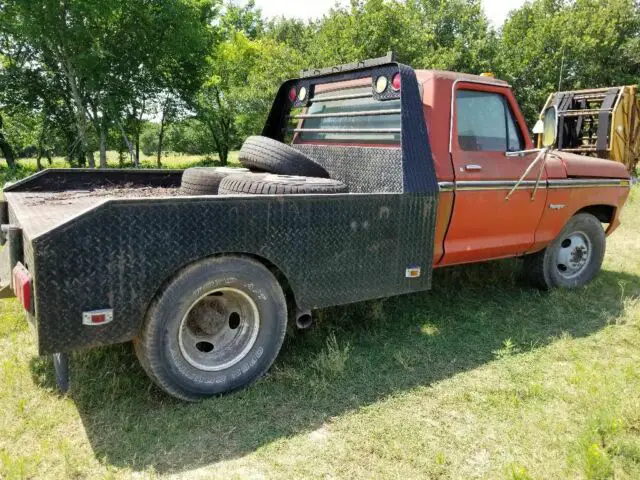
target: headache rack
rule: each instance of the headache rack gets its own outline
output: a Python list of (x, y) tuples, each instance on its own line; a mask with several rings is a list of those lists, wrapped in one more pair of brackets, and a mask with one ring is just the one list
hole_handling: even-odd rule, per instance
[[(402, 127), (400, 119), (402, 114), (400, 70), (393, 52), (389, 52), (386, 56), (327, 68), (302, 70), (299, 78), (284, 83), (262, 134), (289, 143), (301, 141), (325, 141), (379, 144), (399, 144)], [(383, 79), (382, 88), (376, 82)]]
[[(620, 86), (603, 88), (551, 93), (541, 113), (551, 106), (557, 106), (558, 115), (557, 149), (584, 155), (613, 160), (624, 164), (630, 172), (634, 173), (640, 159), (640, 100), (637, 93), (637, 86)], [(541, 143), (540, 135), (537, 142)]]

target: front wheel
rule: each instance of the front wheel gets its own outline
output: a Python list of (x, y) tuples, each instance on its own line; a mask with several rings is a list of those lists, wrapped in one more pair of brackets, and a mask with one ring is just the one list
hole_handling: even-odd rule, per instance
[(286, 332), (287, 308), (283, 291), (273, 274), (259, 262), (243, 257), (219, 257), (204, 260), (186, 268), (175, 277), (154, 300), (147, 314), (144, 326), (138, 338), (134, 342), (136, 353), (143, 367), (152, 380), (168, 393), (178, 398), (191, 401), (227, 392), (246, 386), (260, 377), (268, 370), (278, 354)]
[(534, 254), (526, 256), (524, 265), (525, 273), (533, 283), (542, 288), (547, 289), (556, 287), (565, 288), (574, 288), (583, 286), (590, 282), (600, 271), (606, 247), (606, 236), (600, 221), (591, 214), (581, 213), (571, 218), (553, 242), (543, 250)]

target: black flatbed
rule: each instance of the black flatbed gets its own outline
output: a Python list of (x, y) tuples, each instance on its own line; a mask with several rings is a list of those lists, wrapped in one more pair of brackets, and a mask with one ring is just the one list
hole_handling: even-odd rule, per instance
[(117, 199), (158, 198), (179, 196), (180, 192), (178, 187), (165, 187), (123, 185), (125, 186), (106, 186), (75, 190), (53, 191), (26, 191), (6, 192), (5, 197), (9, 204), (13, 216), (17, 218), (25, 236), (32, 239), (56, 227), (85, 212), (92, 210), (107, 201)]
[[(129, 341), (139, 333), (150, 306), (164, 286), (191, 265), (208, 258), (222, 256), (246, 256), (269, 267), (289, 293), (294, 309), (302, 311), (427, 290), (431, 284), (437, 204), (439, 193), (417, 78), (412, 68), (385, 60), (379, 64), (363, 65), (362, 69), (291, 80), (281, 85), (262, 135), (283, 142), (291, 108), (303, 107), (312, 99), (290, 101), (290, 88), (313, 90), (314, 84), (401, 74), (402, 91), (377, 96), (377, 101), (401, 100), (401, 142), (387, 147), (324, 145), (309, 153), (337, 180), (345, 182), (352, 193), (288, 195), (179, 196), (181, 170), (85, 170), (79, 169), (45, 170), (4, 189), (5, 201), (0, 201), (0, 221), (21, 232), (21, 241), (13, 244), (20, 256), (11, 266), (21, 263), (31, 277), (33, 297), (28, 314), (36, 328), (39, 354), (51, 354)], [(109, 323), (101, 326), (83, 326), (84, 313), (107, 310), (113, 314)]]

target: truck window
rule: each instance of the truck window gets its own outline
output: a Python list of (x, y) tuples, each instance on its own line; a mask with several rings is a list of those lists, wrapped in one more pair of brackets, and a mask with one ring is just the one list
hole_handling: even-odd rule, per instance
[[(302, 125), (302, 129), (309, 129), (332, 130), (328, 132), (301, 132), (297, 141), (306, 142), (320, 141), (324, 142), (347, 143), (397, 144), (401, 141), (399, 131), (401, 124), (400, 113), (380, 114), (386, 110), (397, 112), (401, 109), (400, 100), (378, 101), (369, 96), (339, 100), (322, 101), (323, 98), (329, 98), (339, 96), (371, 94), (371, 86), (366, 86), (321, 93), (308, 109), (307, 114), (353, 114), (353, 116), (336, 116), (307, 118)], [(384, 130), (398, 130), (398, 132), (362, 132), (369, 129)], [(369, 115), (361, 115), (368, 112), (372, 113)], [(339, 133), (335, 130), (344, 130)]]
[(517, 151), (524, 149), (524, 141), (507, 100), (502, 94), (469, 90), (458, 90), (456, 94), (458, 141), (461, 148), (466, 151)]

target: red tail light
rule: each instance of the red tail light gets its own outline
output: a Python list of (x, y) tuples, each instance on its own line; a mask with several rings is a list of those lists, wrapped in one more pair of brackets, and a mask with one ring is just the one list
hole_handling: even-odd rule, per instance
[(289, 92), (289, 99), (291, 102), (295, 102), (296, 99), (298, 94), (296, 88), (294, 87), (292, 87)]
[(32, 310), (32, 293), (31, 288), (32, 282), (31, 275), (27, 269), (19, 262), (14, 268), (12, 273), (13, 279), (13, 288), (14, 292), (26, 311), (30, 313)]
[(401, 87), (401, 80), (400, 73), (396, 73), (393, 78), (392, 81), (391, 86), (392, 84), (392, 89), (396, 91), (399, 91)]

